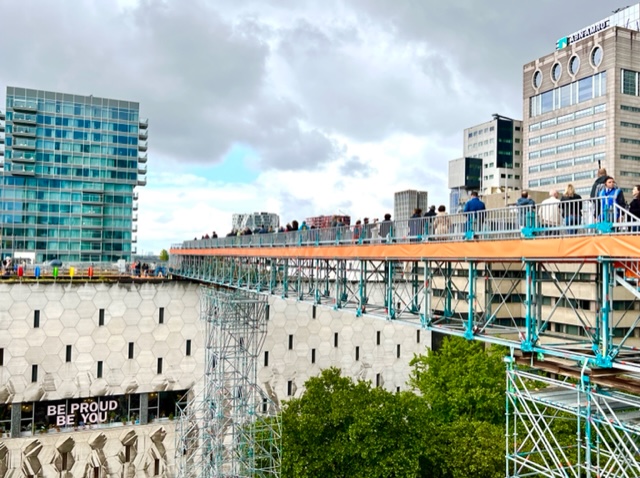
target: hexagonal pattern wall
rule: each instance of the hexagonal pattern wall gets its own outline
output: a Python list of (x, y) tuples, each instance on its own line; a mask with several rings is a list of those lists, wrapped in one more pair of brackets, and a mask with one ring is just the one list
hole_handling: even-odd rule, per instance
[[(198, 285), (184, 282), (144, 283), (0, 283), (0, 347), (3, 351), (3, 364), (0, 368), (0, 400), (9, 403), (91, 396), (92, 383), (102, 378), (108, 383), (107, 395), (125, 394), (132, 381), (138, 382), (136, 393), (188, 389), (201, 377), (203, 360), (201, 351), (202, 325), (199, 320), (198, 303)], [(163, 358), (164, 364), (161, 374), (157, 369), (157, 358)], [(191, 340), (191, 356), (186, 356), (186, 340)], [(64, 384), (75, 380), (78, 386), (73, 390)], [(102, 362), (102, 377), (98, 377), (98, 362)], [(81, 383), (76, 378), (81, 375), (88, 378)], [(162, 324), (159, 319), (161, 307), (163, 311)]]
[[(0, 403), (23, 404), (27, 402), (193, 388), (197, 394), (204, 370), (203, 329), (199, 315), (199, 285), (178, 281), (159, 283), (0, 283), (0, 347), (3, 361), (0, 365)], [(302, 393), (304, 382), (327, 367), (336, 366), (346, 375), (366, 380), (392, 391), (405, 388), (410, 369), (409, 362), (414, 353), (423, 353), (431, 341), (431, 334), (406, 325), (366, 317), (272, 297), (267, 336), (258, 369), (259, 383), (276, 403)], [(73, 476), (85, 476), (100, 459), (104, 477), (109, 473), (146, 477), (160, 455), (161, 476), (173, 476), (173, 446), (176, 437), (174, 423), (108, 427), (53, 435), (48, 434), (0, 440), (8, 447), (7, 461), (19, 470), (29, 450), (37, 448), (44, 465), (40, 476), (60, 476), (55, 464), (62, 445), (72, 438)], [(131, 464), (122, 463), (124, 443), (135, 443), (139, 448)], [(186, 356), (186, 340), (190, 340), (191, 354)], [(102, 362), (103, 376), (98, 378), (98, 362)], [(163, 358), (163, 370), (158, 372), (158, 358)], [(267, 365), (264, 352), (269, 352)], [(164, 312), (160, 321), (160, 307)]]

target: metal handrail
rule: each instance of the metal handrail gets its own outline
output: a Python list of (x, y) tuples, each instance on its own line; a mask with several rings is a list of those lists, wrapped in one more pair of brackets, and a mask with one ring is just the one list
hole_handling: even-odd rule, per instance
[(406, 220), (382, 222), (353, 226), (346, 226), (271, 233), (255, 233), (248, 235), (236, 235), (218, 238), (191, 240), (171, 245), (174, 250), (188, 249), (233, 248), (306, 246), (387, 244), (400, 243), (416, 243), (436, 241), (454, 242), (476, 240), (534, 239), (544, 237), (573, 237), (577, 235), (618, 234), (640, 234), (640, 219), (618, 204), (609, 205), (605, 198), (586, 199), (545, 202), (531, 206), (512, 206), (475, 212), (448, 214), (432, 217), (419, 217)]

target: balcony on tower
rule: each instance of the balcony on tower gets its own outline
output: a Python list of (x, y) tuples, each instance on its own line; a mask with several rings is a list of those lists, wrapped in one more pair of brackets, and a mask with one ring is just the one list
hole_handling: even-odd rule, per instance
[(132, 214), (132, 220), (133, 222), (137, 222), (138, 220), (138, 215), (136, 214)]
[(5, 113), (1, 111), (0, 112), (0, 121), (4, 121), (6, 118)]
[(132, 205), (132, 209), (133, 211), (137, 211), (139, 207), (137, 202), (134, 202)]
[(139, 175), (146, 175), (147, 171), (147, 166), (142, 164), (138, 164), (137, 171)]
[(137, 233), (138, 229), (138, 228), (137, 224), (133, 224), (132, 227), (132, 232)]
[(11, 164), (6, 167), (9, 168), (10, 166), (10, 170), (8, 172), (15, 176), (35, 176), (35, 165), (31, 164), (32, 165), (26, 164), (27, 165), (19, 164)]
[(137, 181), (137, 185), (140, 186), (146, 186), (147, 182), (146, 176), (140, 176), (139, 174)]
[(133, 200), (136, 201), (139, 199), (139, 193), (136, 191), (134, 191), (133, 194)]
[(140, 154), (138, 157), (138, 162), (141, 163), (146, 163), (148, 158), (146, 153), (144, 154)]
[(137, 243), (137, 235), (133, 235), (132, 238), (132, 243), (135, 243), (133, 244)]
[(147, 130), (139, 129), (139, 140), (141, 140), (146, 141), (148, 138), (148, 134)]
[(20, 137), (14, 137), (13, 148), (15, 150), (30, 150), (35, 151), (36, 147), (36, 140), (28, 138)]
[(138, 151), (141, 152), (146, 152), (148, 148), (148, 142), (146, 141), (142, 141), (138, 143)]
[(23, 112), (33, 113), (37, 112), (37, 101), (35, 100), (18, 99), (14, 99), (13, 104), (13, 110)]
[(37, 121), (37, 117), (35, 114), (23, 113), (19, 113), (15, 112), (13, 116), (13, 120), (14, 124), (22, 124), (35, 125)]
[(21, 137), (36, 138), (36, 128), (33, 126), (15, 125), (12, 132), (15, 137)]
[(140, 119), (139, 124), (139, 129), (148, 129), (148, 119)]

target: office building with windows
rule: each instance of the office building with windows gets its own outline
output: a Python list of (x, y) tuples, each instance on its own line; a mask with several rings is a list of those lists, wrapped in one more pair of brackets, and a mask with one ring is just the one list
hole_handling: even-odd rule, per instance
[(0, 172), (0, 247), (5, 255), (24, 256), (29, 253), (37, 263), (54, 259), (70, 262), (112, 262), (121, 259), (130, 260), (135, 248), (137, 225), (137, 193), (134, 188), (146, 185), (147, 139), (148, 121), (139, 119), (139, 103), (133, 102), (12, 87), (8, 87), (6, 93), (4, 166)]
[(563, 191), (568, 183), (572, 183), (580, 195), (588, 197), (599, 167), (604, 167), (626, 193), (630, 193), (634, 185), (640, 182), (640, 58), (636, 53), (640, 47), (638, 24), (640, 20), (640, 4), (617, 11), (608, 18), (559, 40), (554, 51), (523, 66), (525, 188)]
[(482, 169), (480, 190), (482, 194), (490, 194), (502, 191), (506, 189), (513, 190), (521, 189), (522, 185), (522, 121), (495, 114), (491, 120), (464, 130), (463, 153), (464, 158), (477, 158), (482, 160)]
[(479, 158), (470, 158), (461, 158), (449, 161), (448, 180), (448, 187), (450, 190), (450, 196), (449, 211), (453, 213), (458, 211), (470, 197), (471, 191), (479, 191), (481, 186), (481, 181), (483, 161)]

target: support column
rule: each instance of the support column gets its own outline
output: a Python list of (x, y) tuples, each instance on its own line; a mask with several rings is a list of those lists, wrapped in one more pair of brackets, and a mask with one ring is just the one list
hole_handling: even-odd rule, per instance
[(444, 271), (445, 273), (444, 281), (445, 283), (445, 289), (444, 318), (448, 320), (453, 317), (452, 304), (452, 267), (451, 262), (447, 261)]
[(424, 293), (422, 312), (420, 315), (421, 323), (424, 328), (429, 327), (431, 324), (433, 319), (432, 306), (432, 295), (433, 291), (432, 286), (433, 276), (429, 261), (424, 261), (424, 282), (423, 295)]
[(537, 332), (537, 323), (536, 316), (534, 312), (534, 296), (537, 288), (535, 264), (530, 261), (525, 261), (525, 326), (526, 328), (524, 337), (521, 337), (521, 349), (526, 352), (531, 352), (538, 341)]
[(475, 326), (474, 322), (475, 316), (474, 309), (474, 305), (476, 290), (476, 282), (477, 270), (476, 272), (477, 265), (475, 261), (469, 261), (469, 271), (468, 275), (469, 279), (468, 294), (468, 314), (464, 337), (470, 340), (473, 339), (475, 331)]
[(366, 311), (367, 297), (367, 283), (366, 279), (367, 271), (367, 260), (361, 260), (360, 263), (359, 286), (358, 293), (358, 308), (356, 314), (357, 317), (360, 317)]
[(149, 401), (149, 393), (140, 393), (140, 411), (139, 420), (141, 425), (148, 424), (149, 420), (149, 409), (148, 405)]
[(21, 403), (13, 403), (11, 406), (11, 432), (10, 434), (11, 438), (20, 438), (21, 418)]
[(612, 312), (612, 289), (615, 272), (613, 266), (613, 262), (606, 260), (601, 263), (602, 276), (601, 281), (600, 313), (598, 314), (599, 322), (599, 348), (597, 351), (596, 364), (601, 367), (609, 368), (612, 366), (613, 354), (613, 339)]

